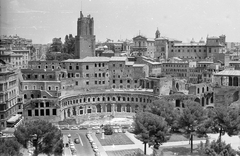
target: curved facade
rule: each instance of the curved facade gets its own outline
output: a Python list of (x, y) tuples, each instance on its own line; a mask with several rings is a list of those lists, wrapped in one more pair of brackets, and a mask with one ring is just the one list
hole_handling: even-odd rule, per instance
[(105, 114), (111, 114), (113, 115), (118, 114), (129, 113), (133, 113), (140, 108), (147, 108), (149, 103), (150, 104), (155, 100), (159, 98), (150, 93), (127, 92), (104, 92), (102, 93), (89, 93), (74, 95), (70, 95), (64, 96), (59, 98), (59, 103), (61, 106), (61, 120), (73, 118), (77, 119), (82, 119), (86, 117)]

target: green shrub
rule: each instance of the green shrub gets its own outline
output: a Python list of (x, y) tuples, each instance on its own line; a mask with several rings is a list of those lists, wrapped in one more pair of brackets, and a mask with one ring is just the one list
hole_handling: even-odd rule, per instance
[(110, 125), (106, 125), (102, 128), (104, 129), (104, 134), (107, 135), (112, 135), (113, 133), (113, 129)]

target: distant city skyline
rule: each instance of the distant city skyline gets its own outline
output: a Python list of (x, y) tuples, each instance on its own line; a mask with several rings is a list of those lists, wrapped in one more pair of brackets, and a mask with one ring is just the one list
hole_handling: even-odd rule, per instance
[(0, 35), (17, 35), (25, 38), (32, 39), (34, 44), (42, 44), (51, 43), (53, 38), (62, 38), (62, 42), (64, 42), (65, 35), (71, 34), (76, 37), (77, 31), (77, 20), (80, 16), (81, 9), (84, 16), (91, 15), (94, 19), (94, 33), (96, 36), (96, 41), (104, 41), (108, 38), (115, 41), (119, 39), (131, 39), (140, 33), (149, 38), (154, 38), (155, 32), (158, 28), (162, 36), (177, 39), (187, 43), (193, 39), (198, 42), (202, 37), (205, 41), (207, 36), (215, 36), (226, 35), (226, 42), (240, 42), (240, 0), (234, 0), (229, 1), (221, 0), (81, 0), (6, 0), (0, 0), (1, 8)]

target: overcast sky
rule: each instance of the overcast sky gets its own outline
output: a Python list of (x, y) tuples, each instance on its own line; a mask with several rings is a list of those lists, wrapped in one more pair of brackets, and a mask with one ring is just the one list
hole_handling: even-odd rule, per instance
[(113, 40), (124, 39), (131, 39), (140, 33), (145, 36), (150, 38), (154, 38), (155, 32), (158, 28), (162, 36), (178, 39), (188, 43), (193, 37), (197, 42), (203, 37), (205, 41), (207, 36), (217, 36), (225, 34), (228, 42), (233, 42), (240, 41), (240, 0), (82, 0), (82, 8), (81, 5), (81, 0), (0, 0), (1, 4), (1, 25), (0, 34), (9, 35), (18, 35), (25, 38), (32, 39), (34, 43), (50, 43), (53, 37), (61, 37), (63, 42), (66, 34), (73, 34), (74, 37), (77, 32), (77, 19), (79, 19), (81, 7), (85, 17), (89, 14), (94, 18), (96, 41), (106, 41), (106, 37)]

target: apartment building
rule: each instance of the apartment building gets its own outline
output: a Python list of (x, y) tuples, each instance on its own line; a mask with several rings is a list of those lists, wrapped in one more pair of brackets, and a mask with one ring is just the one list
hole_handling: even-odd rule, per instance
[(22, 110), (22, 101), (20, 97), (19, 96), (19, 79), (18, 81), (19, 70), (9, 70), (5, 62), (1, 60), (0, 63), (0, 123), (3, 128), (10, 127), (12, 127), (20, 120), (21, 116), (22, 115), (17, 115), (18, 113), (20, 114)]

